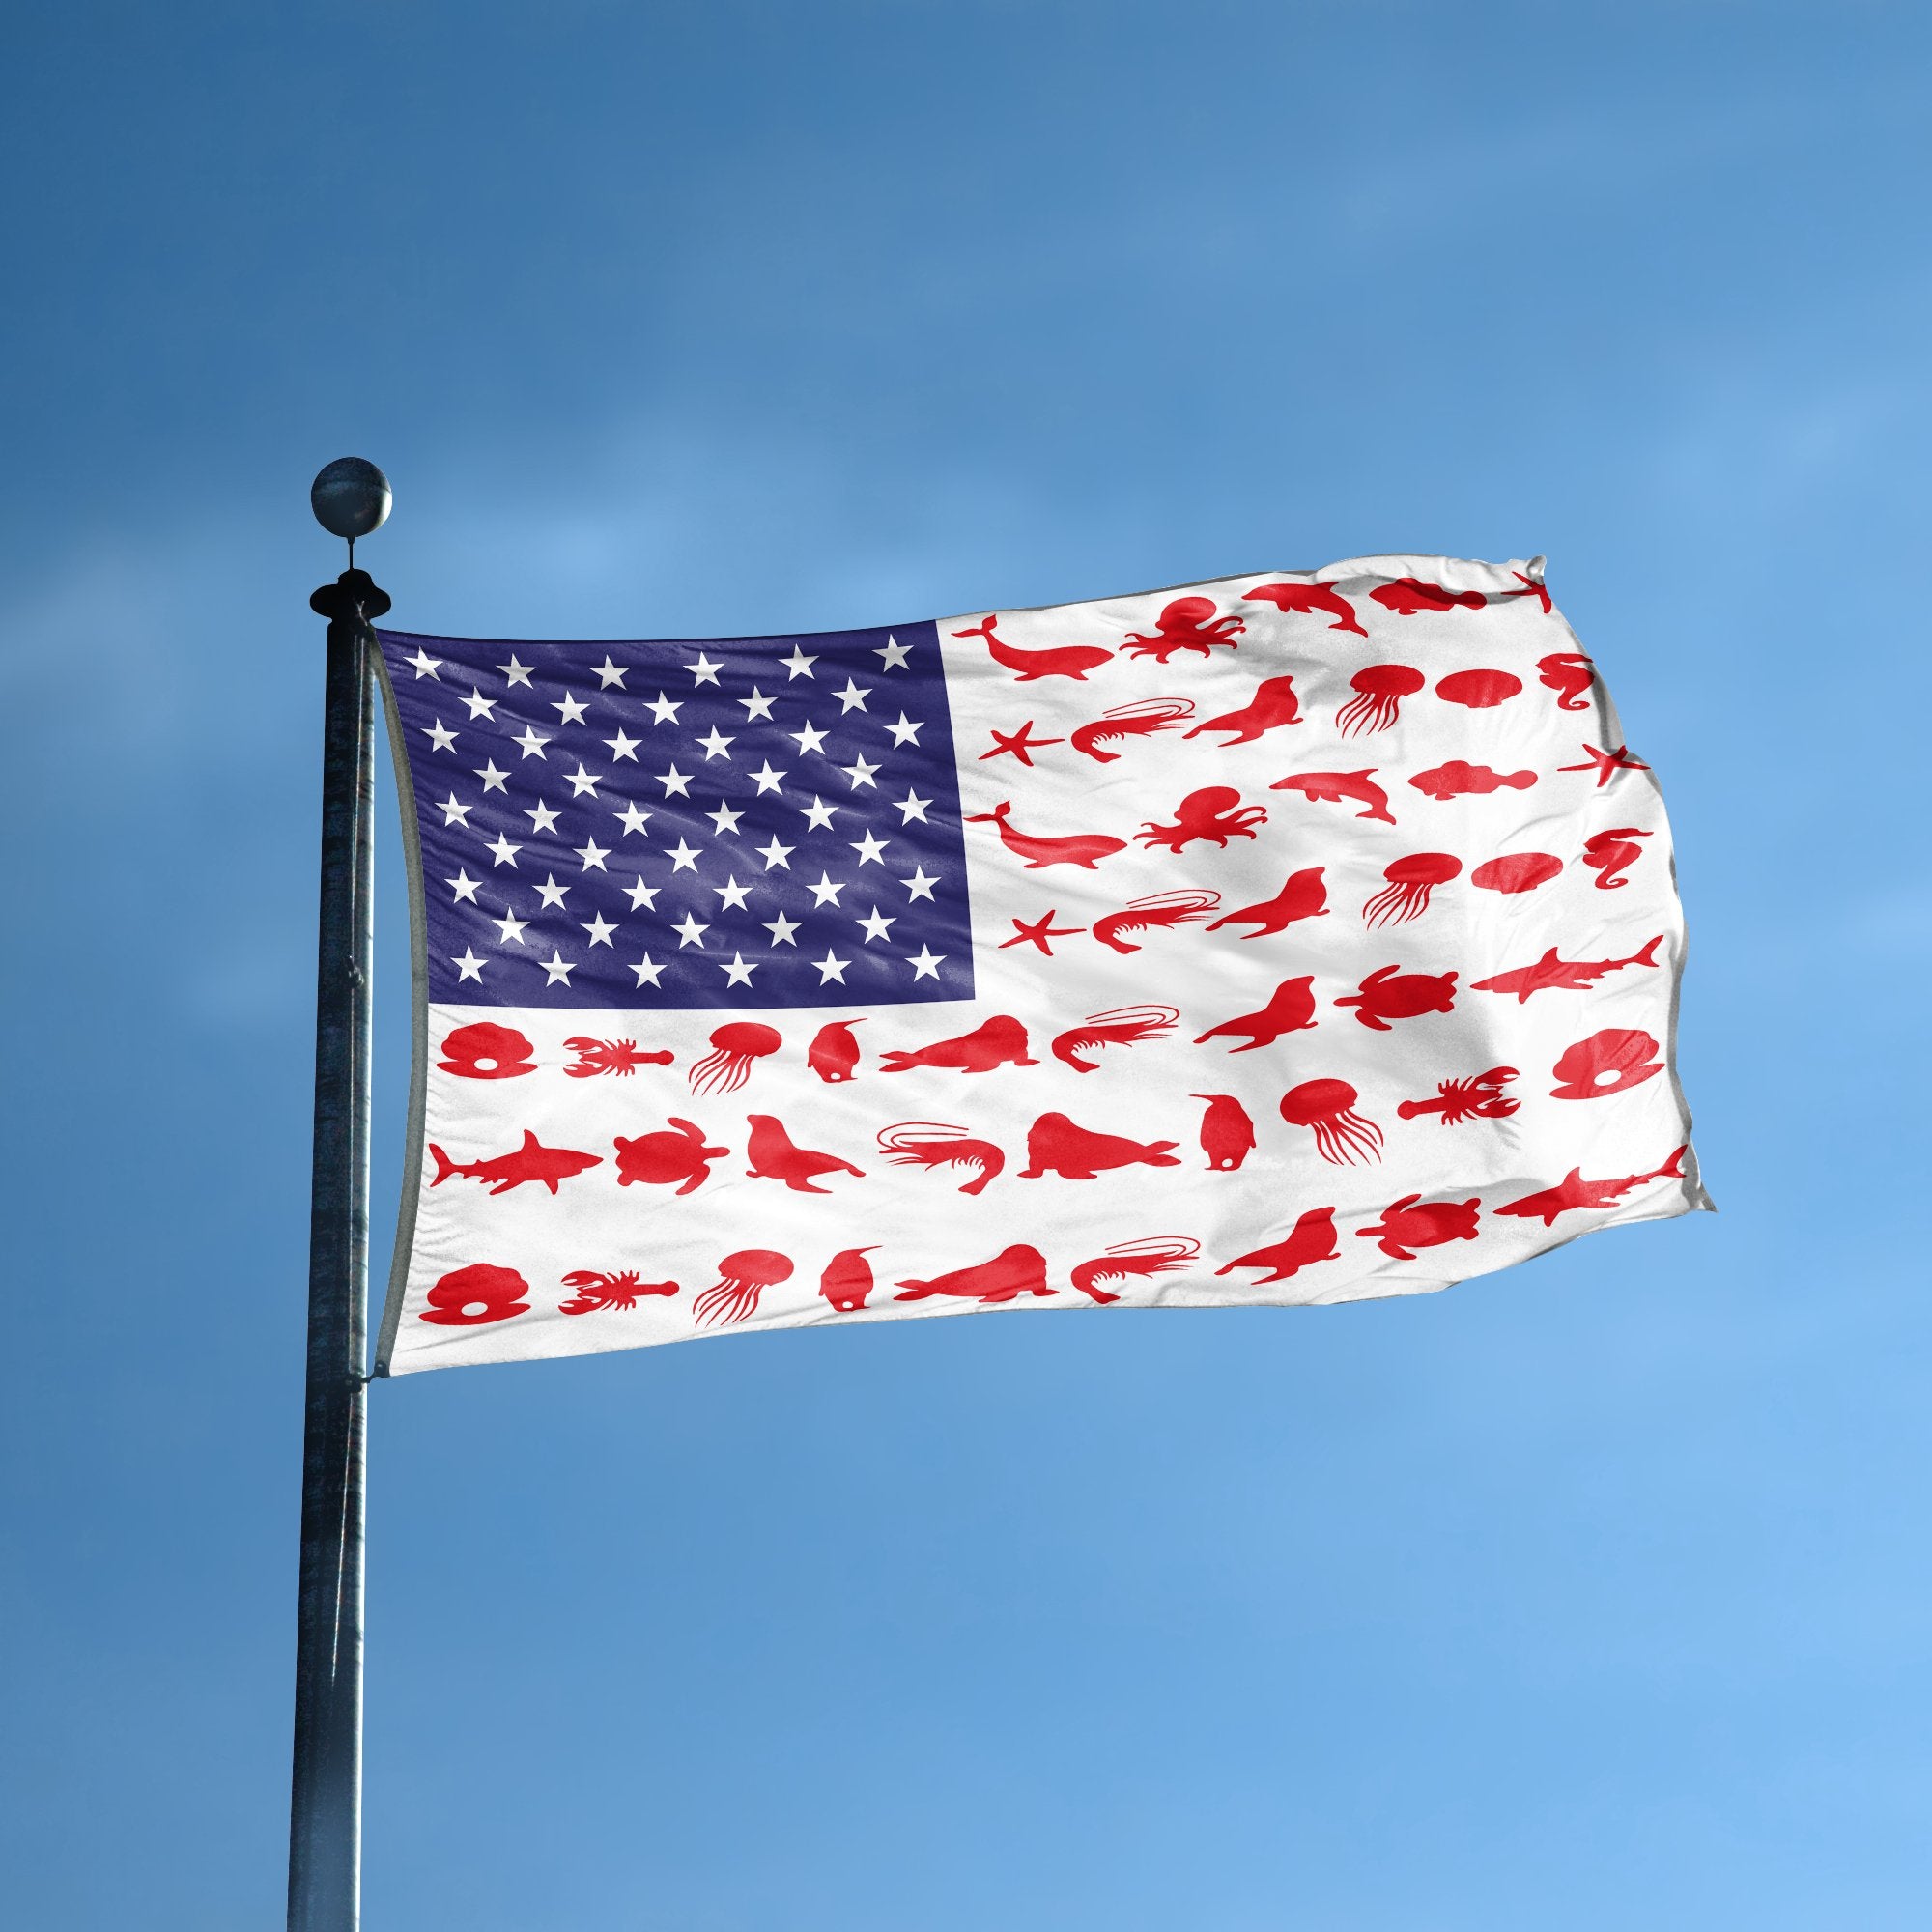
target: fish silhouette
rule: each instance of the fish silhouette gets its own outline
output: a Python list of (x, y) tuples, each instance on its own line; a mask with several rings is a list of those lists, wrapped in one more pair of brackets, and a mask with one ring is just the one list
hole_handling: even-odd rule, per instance
[(1655, 952), (1662, 942), (1661, 933), (1630, 957), (1590, 962), (1572, 962), (1561, 959), (1553, 947), (1540, 960), (1528, 966), (1472, 982), (1472, 989), (1515, 996), (1520, 1006), (1534, 993), (1545, 990), (1576, 990), (1587, 987), (1610, 973), (1632, 966), (1656, 967)]
[(521, 1147), (507, 1153), (467, 1164), (454, 1163), (440, 1147), (432, 1144), (429, 1149), (438, 1169), (430, 1185), (439, 1185), (452, 1178), (467, 1178), (492, 1184), (488, 1191), (497, 1196), (526, 1182), (540, 1183), (555, 1196), (559, 1181), (602, 1163), (602, 1157), (575, 1151), (542, 1146), (532, 1130), (526, 1129)]

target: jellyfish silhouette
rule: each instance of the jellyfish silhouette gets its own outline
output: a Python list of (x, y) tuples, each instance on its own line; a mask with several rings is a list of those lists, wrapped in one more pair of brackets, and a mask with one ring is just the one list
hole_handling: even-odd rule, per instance
[(737, 1091), (746, 1083), (753, 1060), (775, 1053), (781, 1044), (781, 1035), (774, 1028), (757, 1022), (728, 1022), (715, 1029), (708, 1037), (715, 1051), (696, 1062), (689, 1070), (690, 1088), (696, 1094)]
[(1365, 902), (1364, 915), (1368, 930), (1412, 920), (1427, 909), (1434, 887), (1455, 880), (1463, 871), (1461, 861), (1445, 853), (1419, 853), (1397, 860), (1384, 868), (1384, 878), (1390, 883)]
[(1362, 1164), (1380, 1161), (1383, 1133), (1376, 1123), (1353, 1111), (1359, 1095), (1355, 1087), (1338, 1079), (1317, 1079), (1300, 1084), (1284, 1095), (1279, 1104), (1281, 1115), (1292, 1125), (1312, 1128), (1319, 1155), (1332, 1164)]
[(720, 1280), (697, 1296), (693, 1307), (697, 1326), (708, 1326), (742, 1321), (757, 1310), (762, 1289), (785, 1282), (795, 1270), (791, 1259), (777, 1251), (753, 1248), (728, 1253), (719, 1264)]
[(1366, 735), (1382, 730), (1397, 722), (1401, 700), (1420, 691), (1426, 682), (1424, 674), (1411, 667), (1395, 664), (1367, 666), (1350, 680), (1357, 696), (1337, 713), (1337, 724), (1343, 737)]

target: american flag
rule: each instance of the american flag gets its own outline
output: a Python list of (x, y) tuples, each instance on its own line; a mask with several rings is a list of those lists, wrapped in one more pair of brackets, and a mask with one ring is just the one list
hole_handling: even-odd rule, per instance
[(619, 1349), (710, 1333), (1013, 1307), (1323, 1303), (1423, 1291), (1517, 1262), (1596, 1227), (1705, 1207), (1672, 1061), (1682, 931), (1662, 797), (1544, 584), (1540, 565), (1388, 555), (1080, 604), (846, 632), (752, 639), (529, 643), (382, 632), (383, 678), (399, 762), (417, 915), (417, 1072), (409, 1174), (380, 1360), (387, 1371)]

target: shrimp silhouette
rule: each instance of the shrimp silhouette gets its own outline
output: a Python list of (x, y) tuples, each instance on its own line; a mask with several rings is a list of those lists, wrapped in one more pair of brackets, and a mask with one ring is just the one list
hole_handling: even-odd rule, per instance
[(1313, 802), (1357, 801), (1368, 808), (1355, 815), (1361, 819), (1395, 824), (1387, 795), (1381, 787), (1373, 781), (1374, 767), (1355, 772), (1313, 772), (1293, 774), (1272, 783), (1271, 789), (1299, 791)]
[(1185, 1236), (1166, 1236), (1146, 1237), (1113, 1244), (1100, 1256), (1073, 1264), (1067, 1276), (1072, 1287), (1100, 1305), (1118, 1302), (1122, 1295), (1102, 1289), (1099, 1284), (1106, 1281), (1126, 1282), (1182, 1270), (1200, 1254), (1200, 1241)]
[(1315, 1027), (1316, 1023), (1312, 974), (1280, 982), (1264, 1008), (1213, 1026), (1194, 1040), (1197, 1045), (1217, 1037), (1246, 1037), (1247, 1044), (1231, 1048), (1231, 1053), (1248, 1052), (1272, 1043), (1284, 1034)]
[(1256, 929), (1241, 935), (1244, 940), (1279, 933), (1295, 921), (1326, 915), (1326, 892), (1321, 866), (1293, 872), (1275, 897), (1229, 912), (1208, 926), (1210, 932), (1228, 924), (1249, 924)]
[(987, 1072), (1003, 1065), (1028, 1066), (1039, 1064), (1028, 1055), (1028, 1035), (1023, 1023), (1010, 1015), (993, 1015), (970, 1032), (916, 1050), (888, 1050), (880, 1056), (881, 1072), (896, 1073), (917, 1067), (945, 1068), (970, 1073)]
[(1169, 928), (1201, 920), (1219, 907), (1220, 894), (1208, 889), (1182, 889), (1134, 899), (1122, 910), (1096, 918), (1091, 929), (1094, 938), (1121, 954), (1139, 952), (1141, 947), (1124, 941), (1122, 934)]
[(1088, 671), (1112, 659), (1112, 649), (1094, 646), (1072, 646), (1045, 649), (1024, 649), (1007, 644), (994, 634), (997, 615), (989, 616), (982, 625), (952, 633), (955, 639), (980, 638), (985, 641), (992, 659), (1017, 673), (1017, 682), (1030, 682), (1052, 676), (1065, 676), (1083, 682)]
[(957, 1188), (961, 1194), (978, 1195), (1005, 1169), (1004, 1151), (988, 1140), (972, 1137), (964, 1127), (943, 1122), (904, 1122), (880, 1130), (876, 1137), (880, 1149), (892, 1165), (930, 1168), (972, 1168), (974, 1174)]
[(1037, 869), (1056, 865), (1069, 865), (1094, 870), (1100, 860), (1125, 849), (1129, 841), (1106, 835), (1075, 835), (1057, 838), (1035, 837), (1020, 832), (1009, 824), (1010, 801), (1003, 801), (988, 813), (969, 814), (964, 823), (993, 822), (1005, 847), (1025, 861), (1025, 869)]
[(1199, 1132), (1200, 1143), (1210, 1172), (1234, 1172), (1239, 1169), (1257, 1143), (1254, 1122), (1237, 1097), (1220, 1094), (1200, 1094), (1189, 1095), (1207, 1103)]
[(1053, 1056), (1081, 1074), (1097, 1070), (1097, 1062), (1080, 1058), (1082, 1050), (1116, 1045), (1125, 1046), (1166, 1037), (1179, 1021), (1179, 1009), (1167, 1006), (1150, 1005), (1112, 1009), (1091, 1015), (1078, 1026), (1057, 1035), (1050, 1045)]
[(1289, 1235), (1280, 1241), (1237, 1257), (1215, 1271), (1220, 1276), (1241, 1267), (1258, 1267), (1265, 1270), (1253, 1285), (1259, 1286), (1289, 1279), (1304, 1267), (1339, 1258), (1339, 1248), (1333, 1219), (1336, 1209), (1331, 1206), (1307, 1210), (1300, 1215)]
[(1252, 742), (1267, 731), (1302, 722), (1292, 674), (1283, 674), (1262, 680), (1248, 704), (1196, 724), (1183, 735), (1187, 740), (1208, 731), (1231, 731), (1236, 734), (1223, 741), (1223, 748)]
[(1649, 832), (1631, 828), (1616, 828), (1593, 836), (1584, 845), (1581, 864), (1599, 873), (1595, 883), (1599, 889), (1615, 890), (1628, 883), (1625, 873), (1643, 856), (1641, 847), (1632, 841), (1652, 836)]
[(808, 1050), (807, 1065), (820, 1080), (830, 1084), (839, 1084), (852, 1080), (860, 1056), (859, 1047), (850, 1031), (851, 1027), (864, 1021), (856, 1019), (827, 1022), (814, 1037)]
[(798, 1148), (776, 1116), (754, 1114), (747, 1116), (751, 1130), (747, 1150), (748, 1177), (778, 1179), (793, 1192), (823, 1194), (830, 1190), (813, 1184), (820, 1176), (838, 1172), (864, 1179), (864, 1170), (834, 1154)]
[(1122, 741), (1173, 729), (1193, 716), (1195, 706), (1190, 699), (1151, 697), (1114, 707), (1097, 719), (1073, 728), (1067, 741), (1075, 751), (1098, 762), (1117, 762), (1121, 753), (1105, 747)]
[(1268, 602), (1285, 613), (1328, 614), (1337, 619), (1327, 627), (1333, 631), (1350, 633), (1366, 638), (1368, 634), (1358, 621), (1354, 608), (1326, 584), (1298, 584), (1277, 582), (1255, 586), (1243, 594), (1248, 601)]
[(1129, 632), (1126, 640), (1131, 658), (1155, 657), (1163, 666), (1176, 651), (1184, 650), (1211, 658), (1213, 646), (1224, 645), (1232, 650), (1239, 648), (1234, 641), (1246, 628), (1244, 621), (1232, 615), (1216, 615), (1216, 606), (1210, 598), (1190, 595), (1168, 603), (1155, 620), (1156, 632), (1151, 638)]

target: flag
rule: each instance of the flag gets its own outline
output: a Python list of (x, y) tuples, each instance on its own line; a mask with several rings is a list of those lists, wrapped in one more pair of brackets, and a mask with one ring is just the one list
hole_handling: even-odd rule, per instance
[(1533, 562), (1383, 556), (1064, 606), (815, 635), (599, 643), (496, 641), (382, 632), (382, 674), (400, 778), (414, 909), (416, 1052), (409, 1161), (380, 1360), (385, 1372), (617, 1350), (711, 1334), (987, 1310), (1326, 1303), (1426, 1291), (1520, 1262), (1592, 1229), (1706, 1208), (1672, 1058), (1683, 935), (1662, 798)]

